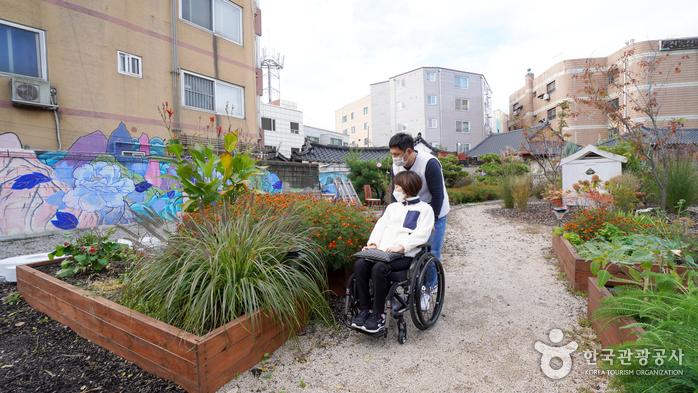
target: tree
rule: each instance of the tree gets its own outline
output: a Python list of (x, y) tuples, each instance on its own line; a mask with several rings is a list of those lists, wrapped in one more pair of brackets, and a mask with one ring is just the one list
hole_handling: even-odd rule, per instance
[(570, 115), (570, 108), (568, 100), (560, 103), (556, 112), (556, 121), (549, 123), (544, 127), (531, 127), (525, 128), (523, 132), (524, 138), (521, 148), (524, 152), (529, 154), (531, 159), (537, 164), (547, 182), (549, 187), (559, 188), (561, 183), (561, 160), (569, 151), (569, 145), (566, 140), (571, 136), (564, 131), (568, 127), (567, 119)]
[(389, 172), (392, 162), (389, 155), (379, 162), (370, 160), (361, 160), (356, 152), (351, 152), (345, 159), (346, 163), (350, 170), (348, 177), (351, 181), (360, 197), (366, 198), (363, 194), (363, 185), (368, 184), (377, 194), (376, 198), (383, 199), (386, 190), (390, 181), (389, 176)]
[(660, 207), (666, 208), (667, 202), (668, 177), (664, 173), (672, 157), (671, 145), (676, 141), (677, 131), (683, 128), (683, 119), (678, 118), (672, 119), (662, 126), (659, 121), (661, 108), (658, 87), (667, 82), (671, 76), (681, 73), (681, 64), (688, 59), (688, 55), (682, 55), (679, 60), (670, 65), (669, 54), (662, 54), (657, 51), (638, 60), (634, 59), (635, 49), (626, 50), (616, 63), (610, 67), (596, 64), (590, 59), (581, 74), (576, 75), (584, 84), (581, 96), (575, 98), (576, 103), (598, 110), (607, 117), (612, 127), (618, 130), (628, 142), (655, 184), (658, 191)]
[(438, 158), (441, 164), (444, 178), (447, 187), (454, 187), (458, 180), (468, 176), (468, 173), (465, 171), (463, 166), (461, 166), (457, 157), (453, 155), (449, 155), (447, 156)]

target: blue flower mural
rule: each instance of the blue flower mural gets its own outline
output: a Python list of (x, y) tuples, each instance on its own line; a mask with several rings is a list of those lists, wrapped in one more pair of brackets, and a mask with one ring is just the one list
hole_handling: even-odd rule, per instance
[(38, 184), (52, 181), (49, 177), (41, 173), (37, 172), (31, 172), (33, 173), (26, 174), (19, 177), (15, 180), (11, 188), (14, 190), (31, 189), (38, 185)]
[(124, 197), (136, 189), (132, 180), (121, 176), (121, 170), (119, 166), (101, 161), (83, 165), (75, 169), (72, 176), (75, 180), (75, 187), (66, 194), (63, 200), (66, 206), (77, 210), (81, 210), (89, 212), (101, 212), (107, 209), (120, 208), (124, 206)]
[(77, 228), (79, 222), (78, 218), (74, 215), (70, 213), (57, 211), (55, 217), (56, 218), (50, 222), (56, 227), (65, 230), (69, 230)]

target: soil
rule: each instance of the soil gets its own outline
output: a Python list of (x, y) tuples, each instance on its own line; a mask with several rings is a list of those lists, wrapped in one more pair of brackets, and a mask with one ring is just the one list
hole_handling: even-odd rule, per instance
[[(18, 304), (7, 304), (0, 302), (0, 371), (0, 390), (7, 392), (131, 392), (139, 393), (164, 392), (184, 392), (179, 387), (172, 383), (153, 376), (143, 371), (137, 366), (82, 338), (65, 326), (36, 311), (21, 299)], [(0, 298), (4, 298), (16, 291), (16, 284), (0, 284)]]
[(500, 204), (488, 210), (489, 214), (495, 217), (499, 217), (525, 224), (538, 224), (552, 226), (557, 226), (568, 221), (571, 216), (575, 208), (571, 207), (560, 222), (552, 211), (552, 205), (548, 202), (536, 200), (531, 200), (526, 211), (520, 211), (515, 208), (503, 208)]
[[(101, 296), (118, 303), (120, 299), (121, 291), (123, 287), (121, 276), (126, 270), (126, 263), (122, 261), (116, 261), (109, 264), (107, 268), (98, 273), (84, 273), (69, 277), (59, 278), (63, 281), (67, 283), (89, 291), (98, 296)], [(51, 276), (55, 276), (60, 269), (60, 263), (36, 267), (36, 269)]]

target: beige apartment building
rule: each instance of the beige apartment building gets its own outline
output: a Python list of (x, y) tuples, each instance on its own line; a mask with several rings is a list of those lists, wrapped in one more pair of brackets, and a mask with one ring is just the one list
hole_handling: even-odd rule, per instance
[[(259, 143), (261, 139), (258, 112), (258, 96), (261, 92), (261, 73), (257, 66), (257, 43), (261, 30), (261, 14), (254, 0), (148, 0), (100, 1), (78, 0), (0, 0), (0, 131), (17, 134), (24, 148), (40, 150), (66, 150), (80, 137), (99, 130), (107, 136), (122, 124), (133, 139), (143, 142), (142, 135), (162, 140), (168, 136), (157, 109), (165, 100), (174, 110), (172, 127), (185, 135), (212, 136), (217, 126), (241, 129), (249, 142)], [(206, 128), (212, 117), (214, 126)]]
[(351, 146), (369, 146), (370, 141), (373, 141), (371, 125), (371, 94), (356, 100), (335, 111), (335, 127), (336, 131), (349, 136), (349, 142)]
[[(584, 97), (585, 82), (581, 78), (582, 73), (592, 64), (594, 71), (593, 79), (598, 88), (608, 88), (614, 77), (622, 77), (623, 73), (618, 71), (626, 68), (633, 72), (640, 73), (643, 62), (657, 58), (661, 59), (659, 68), (653, 73), (655, 82), (638, 81), (639, 91), (609, 91), (609, 104), (615, 105), (622, 104), (628, 117), (637, 122), (648, 122), (648, 118), (641, 113), (633, 111), (632, 97), (647, 96), (647, 87), (652, 86), (655, 91), (659, 107), (658, 119), (661, 126), (673, 119), (682, 118), (687, 128), (698, 128), (698, 37), (690, 38), (632, 42), (607, 57), (563, 60), (537, 76), (529, 71), (525, 76), (525, 85), (509, 96), (509, 130), (532, 126), (545, 120), (555, 124), (559, 104), (567, 99), (574, 116), (567, 119), (567, 130), (571, 135), (571, 141), (581, 145), (594, 144), (614, 136), (617, 129), (602, 112), (595, 108), (574, 102), (575, 97)], [(680, 73), (673, 70), (680, 63)], [(630, 57), (623, 55), (632, 50)]]

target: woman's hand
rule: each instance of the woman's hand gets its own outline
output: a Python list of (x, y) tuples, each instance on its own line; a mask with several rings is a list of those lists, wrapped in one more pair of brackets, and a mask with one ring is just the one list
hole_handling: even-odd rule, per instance
[(404, 254), (405, 249), (404, 248), (402, 245), (395, 245), (397, 246), (391, 246), (385, 251), (390, 252)]
[(362, 248), (362, 251), (369, 249), (376, 249), (377, 247), (377, 245), (372, 243), (367, 245)]

